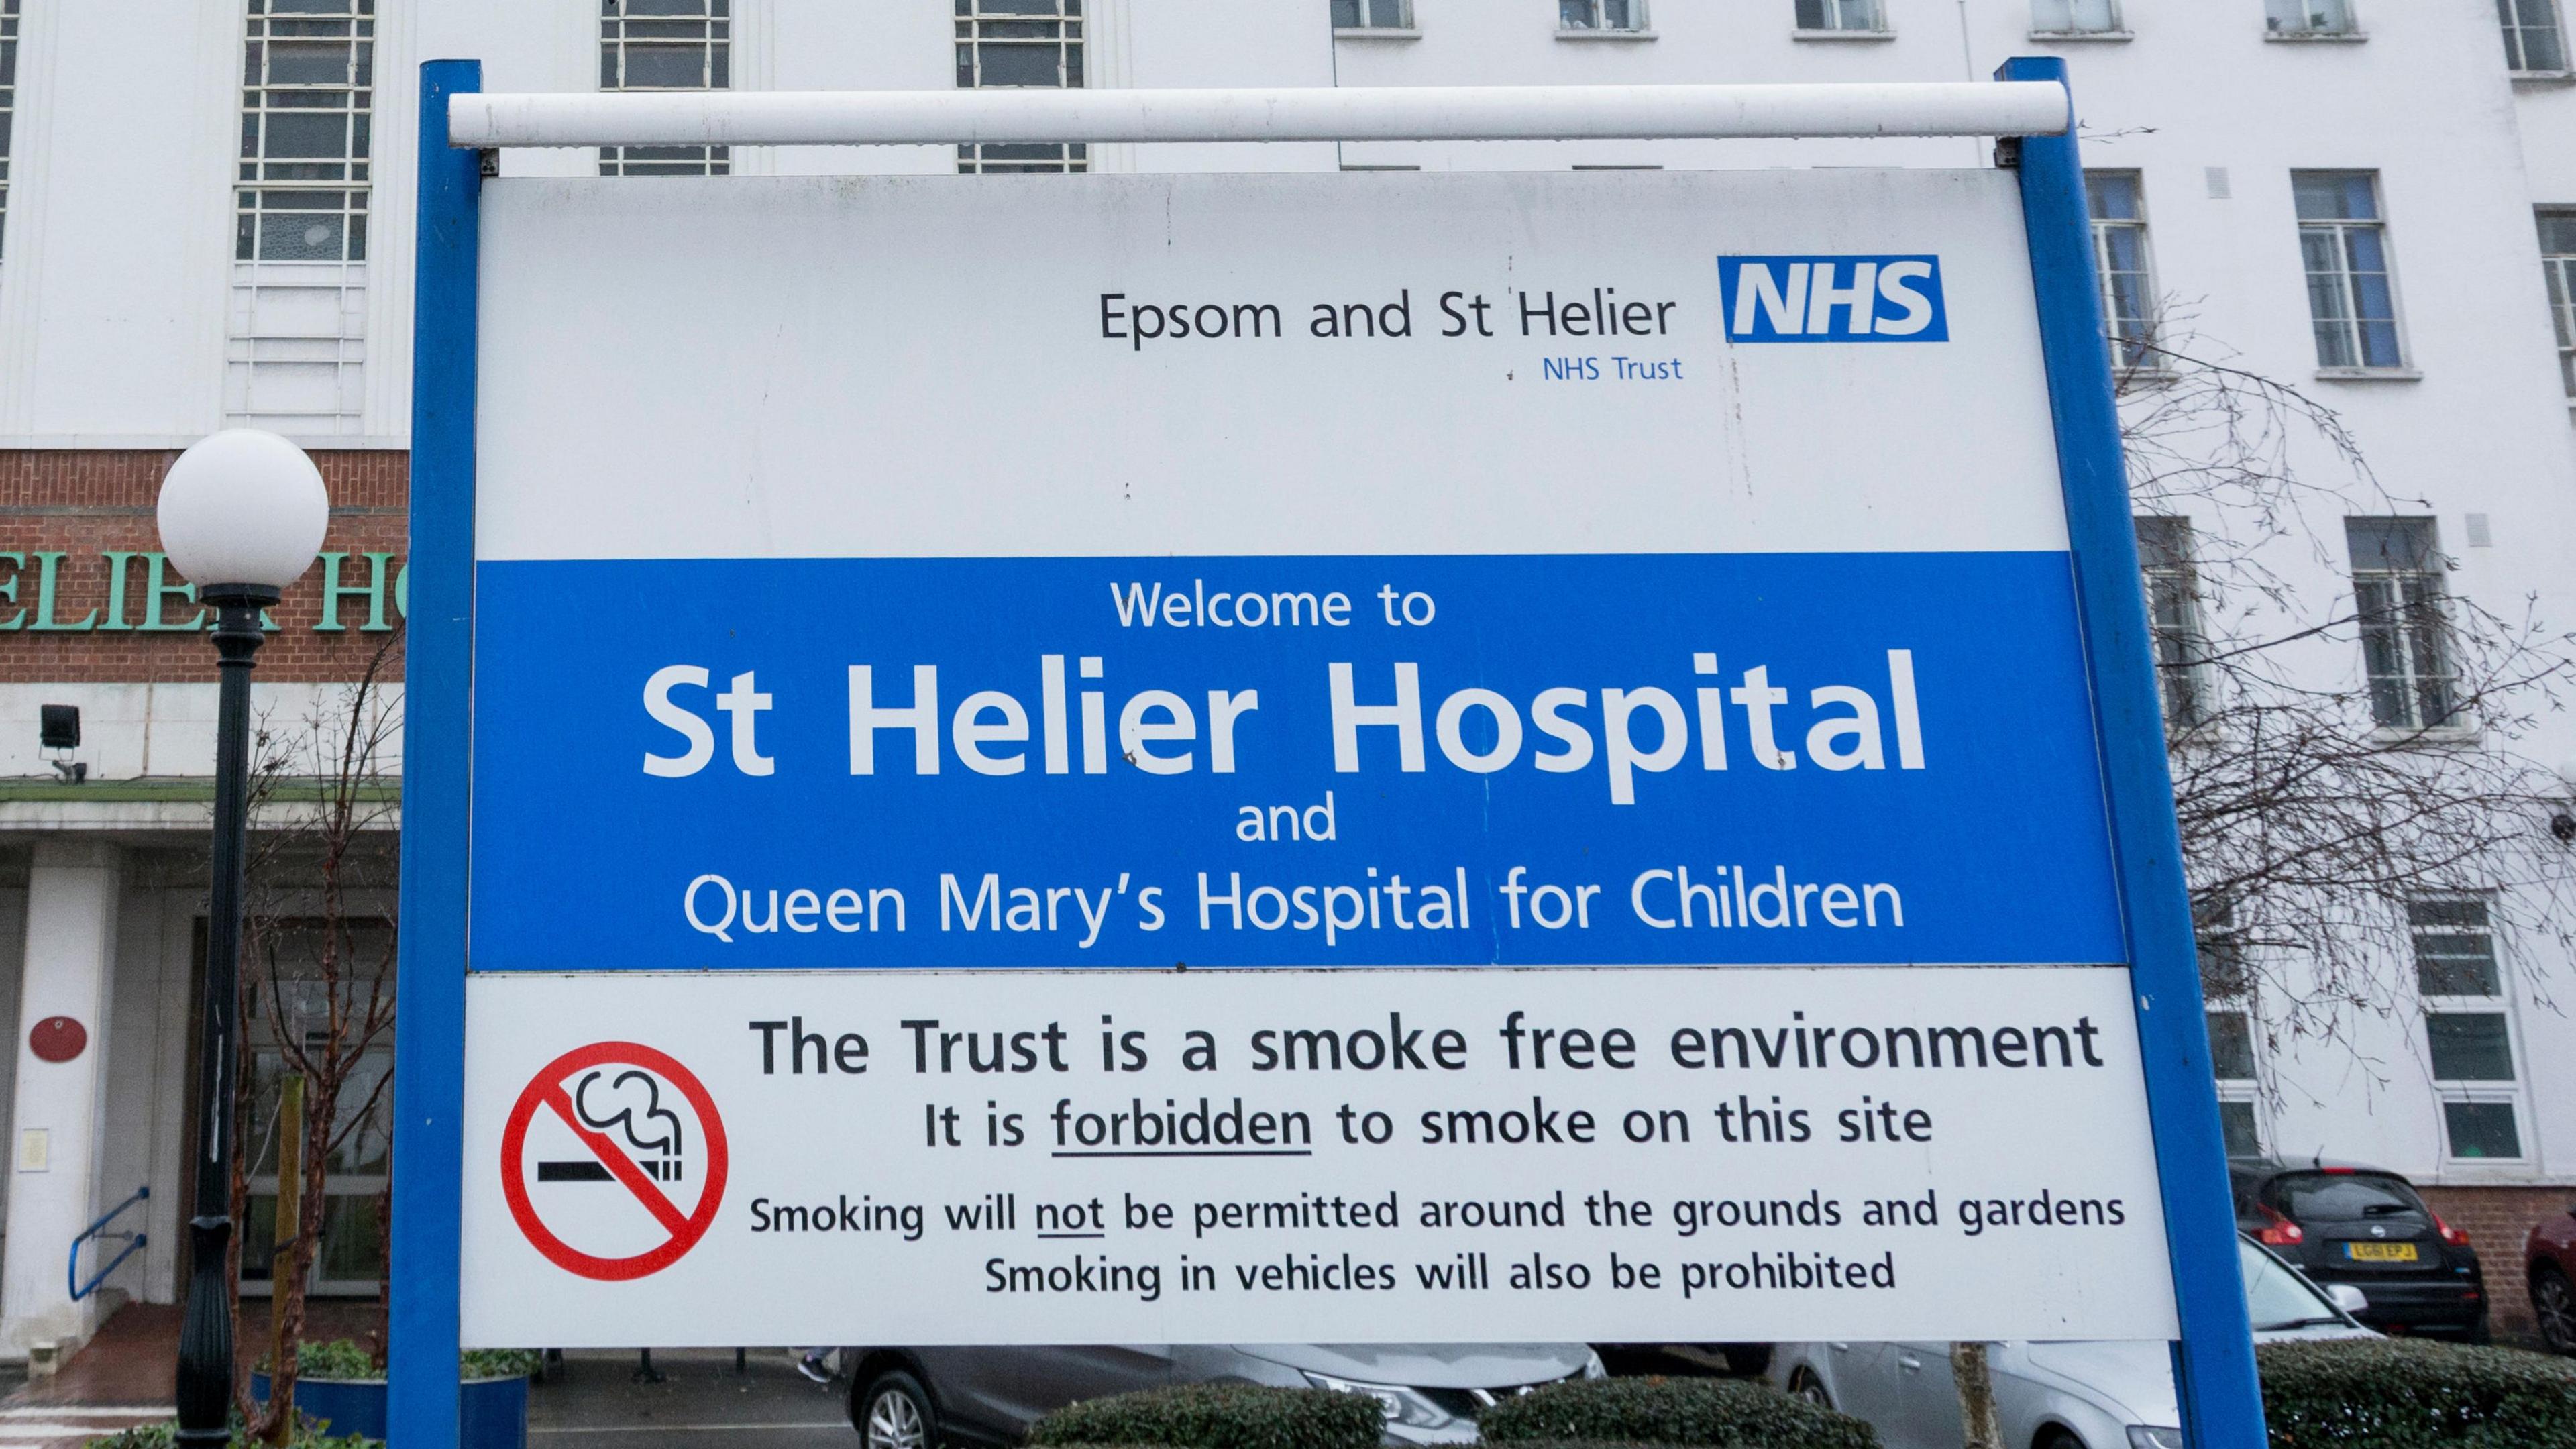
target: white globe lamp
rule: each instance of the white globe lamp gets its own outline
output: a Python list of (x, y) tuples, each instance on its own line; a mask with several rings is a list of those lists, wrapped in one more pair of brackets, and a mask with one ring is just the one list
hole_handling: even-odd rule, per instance
[(220, 431), (191, 446), (173, 463), (162, 485), (157, 510), (160, 539), (172, 565), (211, 602), (230, 585), (280, 592), (314, 563), (329, 522), (329, 500), (319, 470), (299, 447), (277, 434), (246, 428)]

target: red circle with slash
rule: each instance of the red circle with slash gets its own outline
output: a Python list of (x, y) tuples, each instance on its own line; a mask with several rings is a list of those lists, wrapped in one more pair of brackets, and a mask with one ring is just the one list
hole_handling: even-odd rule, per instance
[[(728, 1142), (711, 1096), (695, 1076), (670, 1055), (636, 1043), (602, 1042), (567, 1052), (544, 1067), (521, 1093), (508, 1118), (501, 1147), (503, 1192), (519, 1228), (541, 1255), (570, 1273), (600, 1281), (628, 1281), (652, 1274), (676, 1261), (704, 1237), (720, 1206), (728, 1170)], [(664, 1241), (645, 1252), (621, 1257), (598, 1257), (571, 1246), (539, 1215), (526, 1186), (525, 1146), (529, 1128), (540, 1111), (551, 1110), (618, 1183), (625, 1187), (668, 1234)], [(675, 1087), (697, 1116), (707, 1155), (701, 1189), (693, 1209), (684, 1215), (626, 1149), (602, 1132), (587, 1125), (565, 1087), (565, 1078), (587, 1069), (619, 1066), (643, 1069)]]

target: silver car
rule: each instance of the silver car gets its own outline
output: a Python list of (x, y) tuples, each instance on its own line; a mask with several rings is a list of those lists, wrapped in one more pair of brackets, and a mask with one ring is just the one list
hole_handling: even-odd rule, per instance
[[(2004, 1444), (2032, 1449), (2184, 1449), (2168, 1346), (2158, 1341), (2004, 1342), (1988, 1353)], [(1965, 1437), (1947, 1343), (1855, 1342), (1779, 1344), (1770, 1371), (1773, 1381), (1798, 1396), (1871, 1422), (1886, 1449), (1959, 1449)], [(2377, 1337), (2351, 1315), (2366, 1305), (2359, 1291), (2343, 1284), (2325, 1292), (2260, 1246), (2240, 1237), (2240, 1258), (2256, 1340)]]
[(1378, 1401), (1386, 1417), (1385, 1442), (1391, 1445), (1472, 1443), (1477, 1439), (1476, 1414), (1498, 1399), (1566, 1378), (1604, 1376), (1601, 1362), (1584, 1343), (1528, 1345), (1116, 1345), (1026, 1348), (859, 1347), (842, 1349), (840, 1362), (851, 1377), (850, 1414), (868, 1449), (937, 1449), (940, 1445), (1017, 1446), (1030, 1426), (1049, 1411), (1080, 1400), (1177, 1384), (1212, 1382), (1327, 1389), (1365, 1395)]

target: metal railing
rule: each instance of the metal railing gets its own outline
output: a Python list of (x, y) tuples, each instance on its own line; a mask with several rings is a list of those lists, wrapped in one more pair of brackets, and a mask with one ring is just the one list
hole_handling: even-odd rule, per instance
[[(148, 1184), (139, 1187), (132, 1195), (100, 1217), (74, 1239), (67, 1264), (67, 1282), (72, 1300), (77, 1302), (93, 1292), (128, 1258), (148, 1244), (148, 1237), (144, 1232), (112, 1233), (105, 1231), (114, 1220), (129, 1209), (148, 1200), (150, 1194)], [(79, 1266), (81, 1244), (94, 1239), (124, 1241), (127, 1245), (85, 1282), (80, 1279)]]

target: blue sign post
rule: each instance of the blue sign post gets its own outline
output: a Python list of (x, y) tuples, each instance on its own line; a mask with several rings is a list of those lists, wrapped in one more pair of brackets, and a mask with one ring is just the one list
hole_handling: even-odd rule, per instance
[[(2020, 140), (2020, 179), (2099, 737), (2182, 1335), (2173, 1355), (2188, 1441), (2196, 1449), (2261, 1449), (2268, 1443), (2251, 1342), (2188, 894), (2177, 827), (2103, 314), (2077, 139), (2070, 133)], [(2018, 58), (2000, 68), (1999, 79), (2067, 81), (2066, 65), (2056, 58)]]
[[(466, 969), (2126, 962), (2182, 1336), (2174, 1352), (2189, 1441), (2196, 1449), (2258, 1449), (2264, 1439), (2076, 144), (2071, 132), (2019, 141), (2022, 207), (2068, 551), (1437, 553), (1397, 558), (1065, 547), (1066, 559), (1004, 549), (868, 557), (557, 557), (523, 552), (477, 560), (477, 266), (485, 221), (476, 153), (447, 146), (447, 99), (480, 86), (473, 62), (423, 67), (401, 989), (395, 1140), (393, 1433), (405, 1446), (454, 1443), (462, 1215), (467, 1213)], [(1944, 342), (1993, 338), (1997, 292), (1924, 248), (1717, 257), (1710, 281), (1731, 343)], [(1237, 798), (1299, 802), (1287, 826), (1403, 862), (1412, 882), (1273, 887), (1207, 862), (1154, 826), (1180, 808), (1204, 824)], [(1010, 881), (1069, 878), (1105, 841), (1172, 895), (1114, 922), (1077, 889), (1059, 890), (1025, 929), (1055, 929), (1056, 894), (1082, 903), (1087, 928), (1026, 945), (998, 932)], [(1665, 314), (1613, 288), (1521, 295), (1518, 326), (1549, 338), (1622, 335), (1661, 350)], [(1580, 867), (1620, 882), (1582, 934), (1511, 936), (1525, 904), (1552, 931), (1525, 871)], [(1318, 308), (1312, 336), (1412, 337), (1434, 298), (1407, 290), (1391, 301)], [(474, 613), (600, 612), (579, 654), (496, 626), (478, 639)], [(1542, 377), (1680, 384), (1682, 358), (1550, 357)], [(1175, 335), (1162, 305), (1104, 293), (1099, 333), (1141, 366), (1150, 314), (1158, 342)], [(1729, 934), (1685, 930), (1704, 853), (1684, 865), (1674, 851), (1763, 842), (1720, 886), (1697, 883)], [(883, 906), (871, 884), (928, 859), (977, 862), (917, 883), (894, 935), (864, 934)], [(1201, 304), (1197, 336), (1284, 341), (1264, 306)], [(1174, 628), (1265, 628), (1257, 648), (1209, 664)], [(1485, 298), (1436, 298), (1451, 337), (1495, 337)], [(841, 610), (829, 650), (797, 653), (814, 599)], [(718, 860), (674, 821), (726, 821)], [(2015, 61), (2002, 79), (2064, 81), (2057, 61)], [(513, 717), (477, 732), (476, 700), (511, 699)], [(1761, 658), (1724, 660), (1709, 640), (1760, 638)], [(1360, 573), (1399, 562), (1410, 594)], [(1284, 827), (1244, 805), (1246, 836)], [(1934, 909), (1893, 882), (1936, 882)], [(1584, 679), (1557, 678), (1554, 663), (1579, 658)]]

